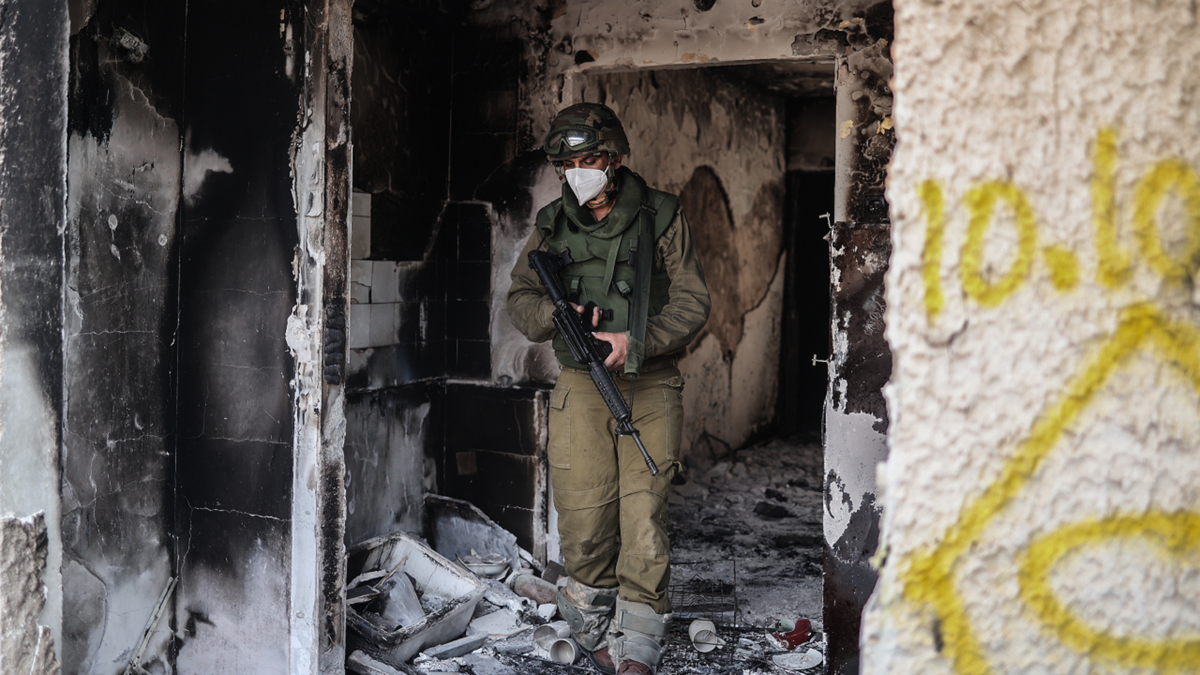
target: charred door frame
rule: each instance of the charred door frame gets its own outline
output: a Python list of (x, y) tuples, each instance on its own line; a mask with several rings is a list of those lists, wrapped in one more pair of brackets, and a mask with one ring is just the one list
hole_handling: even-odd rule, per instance
[(836, 82), (838, 133), (835, 162), (835, 222), (829, 235), (831, 271), (831, 348), (825, 418), (825, 534), (824, 625), (828, 635), (827, 673), (859, 673), (859, 642), (862, 612), (879, 576), (870, 563), (879, 543), (880, 506), (875, 501), (877, 464), (887, 458), (886, 432), (889, 421), (882, 390), (891, 374), (891, 353), (884, 335), (884, 276), (891, 258), (891, 232), (883, 186), (894, 140), (891, 128), (890, 54), (885, 40), (838, 59)]
[(349, 229), (352, 196), (350, 121), (350, 88), (353, 57), (352, 0), (313, 0), (308, 3), (308, 58), (297, 54), (297, 60), (308, 64), (301, 108), (309, 113), (299, 121), (294, 144), (294, 194), (300, 239), (296, 265), (299, 300), (289, 321), (288, 344), (296, 364), (293, 388), (295, 419), (290, 605), (292, 673), (344, 673), (345, 648), (344, 561), (345, 504), (344, 413), (347, 313), (349, 302)]

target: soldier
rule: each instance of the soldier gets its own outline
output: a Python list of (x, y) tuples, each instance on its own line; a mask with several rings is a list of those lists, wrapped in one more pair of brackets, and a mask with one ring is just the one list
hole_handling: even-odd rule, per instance
[[(538, 211), (536, 227), (512, 272), (506, 307), (515, 326), (534, 343), (552, 339), (562, 369), (551, 397), (548, 458), (568, 583), (559, 590), (558, 604), (576, 639), (603, 673), (653, 674), (657, 668), (670, 621), (667, 492), (671, 477), (677, 472), (682, 426), (682, 378), (676, 360), (705, 324), (710, 308), (710, 299), (692, 237), (676, 196), (649, 188), (642, 178), (621, 164), (630, 151), (626, 134), (614, 111), (601, 104), (585, 103), (565, 107), (554, 119), (542, 147), (563, 182), (562, 196)], [(613, 347), (605, 362), (631, 406), (643, 443), (662, 471), (653, 477), (631, 437), (615, 435), (613, 418), (583, 364), (575, 361), (551, 322), (553, 305), (526, 258), (535, 247), (558, 254), (568, 250), (572, 262), (562, 270), (563, 282), (578, 312), (590, 301), (597, 305), (591, 316), (595, 336)]]

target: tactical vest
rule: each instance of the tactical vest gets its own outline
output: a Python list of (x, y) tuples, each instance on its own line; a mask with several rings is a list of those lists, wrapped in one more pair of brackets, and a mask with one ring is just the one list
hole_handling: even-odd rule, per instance
[[(578, 228), (570, 227), (561, 197), (539, 211), (536, 222), (539, 232), (545, 236), (544, 248), (553, 253), (569, 250), (573, 263), (563, 268), (561, 275), (570, 300), (583, 306), (592, 301), (603, 310), (611, 310), (612, 318), (602, 318), (596, 331), (620, 333), (630, 330), (640, 217), (634, 217), (624, 230), (610, 238), (603, 238)], [(644, 186), (649, 191), (655, 212), (653, 238), (656, 243), (673, 220), (678, 207), (678, 197)], [(651, 269), (648, 316), (654, 316), (660, 313), (669, 301), (670, 280), (666, 270)], [(556, 334), (553, 344), (558, 360), (565, 366), (582, 369), (586, 367), (573, 359), (565, 341)], [(654, 256), (652, 250), (649, 259), (653, 265)]]

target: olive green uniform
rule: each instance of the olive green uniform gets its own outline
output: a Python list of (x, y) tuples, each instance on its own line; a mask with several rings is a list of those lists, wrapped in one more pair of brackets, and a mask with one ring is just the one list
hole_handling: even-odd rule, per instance
[[(566, 247), (577, 262), (563, 269), (564, 284), (578, 305), (593, 301), (601, 308), (614, 310), (613, 320), (602, 321), (596, 331), (628, 333), (635, 251), (644, 183), (624, 167), (618, 171), (619, 189), (613, 211), (598, 223), (564, 186), (563, 197), (538, 212), (538, 225), (512, 271), (506, 307), (515, 326), (534, 343), (554, 338), (556, 353), (563, 368), (551, 397), (549, 458), (555, 506), (566, 569), (574, 585), (564, 590), (586, 598), (571, 601), (582, 608), (594, 606), (599, 618), (614, 605), (645, 606), (660, 614), (668, 614), (669, 543), (666, 531), (668, 485), (677, 468), (682, 429), (682, 378), (674, 362), (707, 321), (711, 302), (688, 225), (673, 195), (649, 190), (658, 213), (648, 316), (644, 343), (631, 339), (626, 371), (613, 375), (626, 400), (632, 398), (633, 423), (661, 472), (652, 477), (633, 439), (616, 435), (614, 419), (586, 371), (572, 357), (552, 324), (553, 305), (535, 273), (527, 264), (528, 252), (539, 246), (556, 254)], [(591, 650), (601, 645), (575, 630), (584, 647)], [(628, 373), (640, 365), (640, 375), (633, 379)], [(607, 590), (619, 588), (620, 602)]]

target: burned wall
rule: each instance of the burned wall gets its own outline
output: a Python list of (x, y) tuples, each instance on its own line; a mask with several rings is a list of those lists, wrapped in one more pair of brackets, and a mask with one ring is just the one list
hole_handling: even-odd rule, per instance
[[(65, 404), (62, 470), (64, 557), (63, 667), (67, 672), (104, 672), (136, 643), (152, 611), (150, 599), (160, 596), (174, 570), (173, 511), (175, 360), (177, 238), (182, 166), (180, 147), (183, 89), (179, 70), (183, 57), (184, 4), (163, 3), (135, 16), (118, 12), (112, 3), (99, 3), (90, 15), (78, 17), (72, 40), (65, 311)], [(167, 659), (166, 633), (157, 634), (144, 662)], [(144, 49), (155, 45), (153, 60)]]
[[(297, 212), (293, 202), (292, 147), (304, 79), (305, 7), (288, 1), (252, 7), (221, 3), (188, 6), (187, 21), (185, 150), (209, 158), (213, 165), (184, 164), (185, 201), (180, 211), (177, 438), (175, 524), (179, 539), (177, 620), (188, 628), (175, 656), (181, 671), (253, 669), (257, 672), (288, 672), (290, 620), (277, 610), (288, 603), (292, 577), (292, 550), (293, 448), (295, 416), (290, 382), (296, 374), (285, 336), (298, 296), (294, 268), (298, 238)], [(187, 195), (186, 186), (203, 182), (198, 194)], [(243, 637), (252, 625), (254, 640)]]
[(888, 277), (887, 335), (897, 359), (886, 399), (892, 415), (889, 459), (881, 472), (885, 513), (881, 578), (864, 623), (864, 673), (1182, 672), (1195, 668), (1195, 636), (1200, 619), (1194, 588), (1200, 476), (1200, 317), (1196, 294), (1200, 244), (1200, 143), (1196, 138), (1200, 17), (1191, 1), (1121, 4), (1084, 0), (1065, 3), (896, 0), (895, 76), (897, 148), (887, 186), (894, 220), (894, 257)]
[[(517, 150), (518, 90), (524, 71), (523, 44), (515, 29), (489, 30), (461, 23), (436, 3), (400, 7), (368, 2), (355, 5), (356, 67), (353, 115), (357, 201), (352, 238), (348, 427), (348, 542), (398, 529), (421, 530), (425, 490), (474, 499), (487, 514), (518, 532), (526, 549), (544, 549), (541, 465), (536, 452), (522, 446), (520, 432), (535, 419), (531, 393), (502, 393), (499, 398), (526, 403), (517, 411), (527, 419), (508, 433), (501, 428), (489, 447), (469, 444), (462, 434), (462, 415), (473, 413), (481, 398), (504, 407), (504, 401), (493, 401), (491, 339), (493, 328), (493, 223), (514, 209), (528, 209), (527, 171)], [(486, 467), (526, 486), (509, 500), (479, 488), (476, 466), (456, 461), (461, 454), (481, 452)]]
[(142, 662), (169, 673), (255, 663), (255, 670), (288, 672), (293, 622), (273, 608), (289, 605), (292, 585), (293, 361), (284, 337), (298, 295), (294, 269), (298, 232), (293, 194), (292, 151), (304, 71), (305, 8), (297, 2), (247, 9), (227, 4), (162, 3), (138, 8), (103, 2), (73, 7), (66, 311), (66, 415), (63, 449), (66, 614), (63, 667), (71, 672), (103, 672), (130, 656), (170, 575), (181, 579)]
[(441, 232), (446, 203), (451, 100), (449, 94), (453, 41), (452, 22), (432, 3), (416, 3), (404, 8), (363, 1), (354, 8), (353, 34), (355, 63), (351, 112), (355, 195), (352, 221), (346, 418), (346, 543), (352, 544), (395, 530), (420, 532), (423, 524), (423, 494), (436, 489), (441, 430), (435, 419), (443, 396), (437, 381), (446, 374), (447, 358), (444, 241), (454, 237), (450, 227)]
[(62, 654), (62, 555), (60, 450), (63, 408), (63, 346), (62, 281), (65, 273), (63, 232), (66, 225), (68, 35), (70, 26), (65, 3), (10, 2), (0, 11), (0, 636), (0, 671), (48, 673), (58, 671), (54, 653)]
[(431, 445), (441, 439), (440, 426), (433, 414), (440, 409), (441, 398), (435, 386), (406, 386), (397, 390), (379, 390), (352, 395), (347, 410), (346, 472), (347, 506), (346, 541), (351, 545), (393, 531), (421, 533), (423, 529), (423, 495), (436, 484), (425, 473), (436, 469), (436, 461), (426, 461)]

